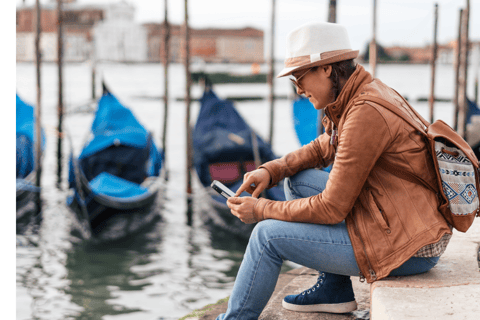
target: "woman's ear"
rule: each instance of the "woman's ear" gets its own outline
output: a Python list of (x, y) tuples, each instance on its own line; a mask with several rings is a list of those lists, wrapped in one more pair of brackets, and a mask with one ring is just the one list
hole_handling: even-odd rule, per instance
[(327, 77), (330, 77), (332, 73), (332, 66), (330, 65), (325, 65), (321, 67), (323, 68), (322, 69), (325, 73)]

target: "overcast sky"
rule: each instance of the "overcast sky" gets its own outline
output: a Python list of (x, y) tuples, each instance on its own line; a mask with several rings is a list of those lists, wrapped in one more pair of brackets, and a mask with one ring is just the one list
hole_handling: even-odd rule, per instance
[[(382, 45), (422, 46), (433, 41), (434, 4), (439, 3), (438, 31), (438, 42), (443, 43), (456, 39), (458, 34), (459, 9), (466, 6), (467, 0), (377, 0), (377, 41)], [(272, 0), (188, 0), (189, 24), (195, 28), (217, 27), (222, 28), (236, 28), (249, 26), (261, 29), (265, 32), (265, 47), (268, 48), (270, 35)], [(282, 59), (285, 55), (285, 43), (288, 32), (306, 22), (327, 20), (328, 6), (329, 0), (276, 0), (275, 43), (275, 57)], [(372, 35), (373, 0), (337, 0), (337, 23), (345, 25), (348, 30), (352, 47), (363, 52)], [(164, 0), (123, 0), (136, 6), (135, 19), (138, 23), (164, 21)], [(480, 41), (480, 0), (470, 0), (470, 39)], [(179, 24), (184, 22), (184, 0), (168, 0), (169, 18), (170, 22)], [(77, 0), (78, 3), (99, 4), (115, 3), (122, 0)], [(35, 0), (26, 0), (27, 4), (33, 5)], [(18, 6), (24, 0), (16, 0)], [(42, 4), (53, 0), (41, 0)]]

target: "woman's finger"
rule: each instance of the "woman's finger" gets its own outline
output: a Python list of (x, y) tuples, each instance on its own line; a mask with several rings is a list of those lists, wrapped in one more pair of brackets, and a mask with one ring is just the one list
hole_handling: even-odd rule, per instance
[(227, 199), (227, 204), (237, 205), (242, 203), (243, 202), (242, 198), (238, 197), (231, 197)]
[(245, 174), (244, 179), (242, 184), (237, 190), (236, 194), (234, 194), (238, 197), (243, 191), (246, 191), (250, 193), (250, 194), (252, 193), (248, 191), (249, 186), (250, 188), (251, 183), (248, 178), (247, 174), (249, 173)]
[(266, 186), (266, 184), (262, 183), (261, 183), (254, 189), (255, 190), (251, 193), (253, 198), (258, 198), (263, 190), (265, 190)]

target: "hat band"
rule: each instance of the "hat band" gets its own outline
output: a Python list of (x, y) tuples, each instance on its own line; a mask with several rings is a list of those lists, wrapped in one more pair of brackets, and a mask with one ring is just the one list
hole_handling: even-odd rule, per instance
[(349, 49), (344, 49), (346, 50), (338, 50), (315, 54), (289, 58), (285, 59), (285, 60), (284, 64), (286, 68), (292, 67), (296, 67), (300, 66), (314, 62), (330, 58), (344, 53), (350, 52), (353, 50)]

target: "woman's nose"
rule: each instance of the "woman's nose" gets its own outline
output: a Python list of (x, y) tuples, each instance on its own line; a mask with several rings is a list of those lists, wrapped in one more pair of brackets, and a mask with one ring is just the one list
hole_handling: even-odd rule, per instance
[(297, 86), (296, 89), (296, 91), (298, 95), (301, 95), (305, 92), (302, 90), (303, 89)]

